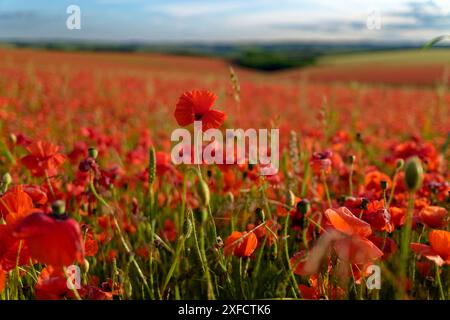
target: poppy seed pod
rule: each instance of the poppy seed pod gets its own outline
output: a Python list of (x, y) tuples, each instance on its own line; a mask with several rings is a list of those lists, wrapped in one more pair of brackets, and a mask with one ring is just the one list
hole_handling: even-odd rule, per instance
[(388, 182), (384, 180), (380, 181), (380, 186), (382, 190), (386, 190), (388, 186)]
[(304, 199), (297, 204), (297, 211), (302, 214), (305, 215), (310, 209), (310, 204), (308, 200)]
[(203, 179), (201, 179), (199, 180), (198, 191), (201, 202), (201, 204), (205, 207), (209, 205), (210, 201), (210, 193), (208, 185)]
[(294, 193), (290, 190), (289, 189), (286, 195), (285, 201), (286, 205), (289, 205), (287, 206), (293, 207), (295, 204), (295, 197)]
[(92, 147), (91, 146), (88, 150), (88, 153), (89, 157), (94, 158), (92, 159), (96, 159), (98, 156), (98, 150), (96, 148)]
[(409, 191), (412, 192), (419, 190), (422, 185), (424, 172), (423, 173), (423, 168), (420, 159), (417, 157), (413, 157), (408, 160), (405, 165), (405, 183)]
[(149, 184), (152, 185), (155, 179), (156, 173), (156, 153), (154, 148), (152, 147), (151, 146), (149, 153), (149, 167), (148, 176)]
[(65, 202), (61, 200), (56, 200), (58, 201), (53, 202), (52, 207), (52, 213), (56, 216), (60, 216), (65, 214)]

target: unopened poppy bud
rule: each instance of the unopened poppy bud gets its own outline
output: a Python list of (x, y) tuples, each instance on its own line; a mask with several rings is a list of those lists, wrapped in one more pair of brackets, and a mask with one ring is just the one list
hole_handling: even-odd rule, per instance
[(295, 197), (294, 193), (290, 190), (289, 189), (286, 195), (285, 202), (285, 204), (291, 207), (293, 207), (295, 204)]
[(82, 267), (82, 270), (86, 273), (88, 273), (90, 265), (87, 259), (84, 259)]
[(52, 213), (56, 216), (64, 215), (65, 213), (65, 202), (61, 200), (56, 200), (58, 201), (53, 202), (52, 207)]
[(297, 211), (302, 214), (305, 215), (310, 209), (310, 204), (308, 200), (304, 199), (302, 199), (302, 200), (298, 202), (297, 207)]
[(92, 147), (91, 146), (88, 150), (88, 153), (89, 157), (94, 158), (92, 159), (96, 159), (98, 156), (98, 150), (96, 148)]
[(208, 185), (203, 179), (200, 179), (199, 181), (198, 190), (200, 199), (203, 206), (208, 206), (210, 202), (210, 193)]
[(188, 217), (187, 216), (184, 222), (183, 228), (183, 232), (185, 239), (187, 239), (191, 236), (193, 228), (191, 219)]
[(16, 135), (12, 133), (12, 134), (9, 135), (9, 139), (12, 144), (15, 145), (17, 142), (17, 137)]
[(263, 209), (258, 207), (258, 208), (255, 209), (255, 213), (259, 219), (260, 221), (265, 222), (265, 213)]
[(348, 160), (350, 164), (354, 164), (356, 160), (356, 156), (354, 155), (350, 155), (348, 158)]
[(152, 147), (151, 146), (149, 153), (149, 167), (148, 176), (149, 184), (152, 185), (155, 179), (156, 173), (156, 153), (154, 148)]
[(4, 174), (2, 178), (2, 183), (7, 187), (10, 183), (11, 185), (12, 179), (12, 177), (11, 176), (8, 172)]
[(398, 159), (396, 163), (396, 168), (397, 170), (401, 170), (403, 168), (404, 164), (404, 160), (402, 159)]
[(420, 189), (421, 186), (423, 181), (423, 168), (420, 159), (417, 157), (412, 157), (406, 162), (405, 167), (405, 183), (407, 187), (410, 192), (414, 192)]
[(381, 181), (380, 182), (380, 186), (382, 190), (386, 190), (388, 185), (387, 181), (383, 180)]

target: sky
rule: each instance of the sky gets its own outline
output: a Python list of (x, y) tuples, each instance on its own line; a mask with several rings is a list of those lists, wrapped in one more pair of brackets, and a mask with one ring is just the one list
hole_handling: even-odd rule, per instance
[[(450, 0), (375, 0), (371, 1), (349, 0), (169, 0), (0, 0), (0, 39), (39, 40), (82, 40), (112, 42), (212, 42), (317, 41), (415, 42), (426, 41), (443, 34), (450, 34)], [(66, 11), (69, 5), (77, 5), (80, 9), (81, 29), (68, 30), (66, 24), (69, 15)]]

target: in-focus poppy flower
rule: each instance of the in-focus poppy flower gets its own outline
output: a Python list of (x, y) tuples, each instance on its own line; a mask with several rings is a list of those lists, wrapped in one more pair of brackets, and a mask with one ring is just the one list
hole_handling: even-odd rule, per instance
[(182, 94), (178, 101), (174, 114), (178, 124), (181, 126), (186, 126), (193, 123), (195, 121), (202, 121), (202, 128), (204, 131), (211, 128), (218, 128), (222, 125), (226, 118), (226, 114), (220, 111), (212, 110), (212, 108), (217, 98), (215, 94), (206, 90), (191, 90), (193, 91), (188, 91)]
[(325, 214), (328, 219), (334, 228), (339, 231), (347, 235), (359, 235), (363, 237), (368, 237), (372, 233), (370, 225), (366, 222), (358, 218), (349, 210), (345, 207), (341, 207), (337, 209), (330, 209), (326, 210)]
[(450, 265), (450, 232), (443, 230), (431, 230), (428, 236), (430, 246), (424, 244), (418, 243), (411, 243), (410, 246), (413, 251), (434, 262), (439, 266), (441, 266), (445, 264)]
[(79, 225), (75, 220), (63, 217), (59, 218), (47, 215), (43, 213), (38, 212), (25, 217), (14, 229), (13, 234), (16, 238), (26, 240), (32, 257), (42, 263), (50, 265), (56, 268), (60, 268), (71, 265), (76, 261), (80, 263), (84, 263), (84, 249), (81, 232)]
[[(255, 250), (257, 248), (258, 242), (256, 235), (252, 232), (247, 235), (247, 232), (241, 232), (235, 231), (226, 239), (224, 247), (224, 254), (227, 255), (233, 254), (234, 256), (241, 257), (247, 257), (251, 255)], [(243, 238), (241, 237), (246, 236)]]
[(8, 225), (11, 225), (28, 215), (33, 211), (33, 201), (29, 194), (23, 190), (22, 186), (16, 186), (4, 194), (0, 199), (0, 216), (5, 219)]
[(431, 228), (441, 228), (445, 227), (448, 223), (448, 213), (446, 209), (442, 207), (436, 206), (430, 206), (423, 208), (419, 213), (419, 217), (421, 222), (427, 226)]
[(66, 159), (64, 155), (59, 153), (60, 147), (54, 145), (48, 142), (42, 141), (37, 141), (32, 143), (26, 147), (27, 150), (30, 154), (26, 156), (21, 159), (22, 163), (31, 171), (32, 175), (37, 176), (43, 176), (47, 172), (48, 174), (55, 171)]
[(351, 213), (351, 211), (344, 207), (336, 209), (330, 209), (326, 210), (325, 214), (333, 227), (338, 231), (348, 236), (337, 240), (334, 245), (335, 250), (340, 259), (356, 264), (364, 264), (380, 258), (383, 254), (383, 253), (377, 246), (367, 239), (372, 233), (371, 226), (366, 222), (358, 218)]

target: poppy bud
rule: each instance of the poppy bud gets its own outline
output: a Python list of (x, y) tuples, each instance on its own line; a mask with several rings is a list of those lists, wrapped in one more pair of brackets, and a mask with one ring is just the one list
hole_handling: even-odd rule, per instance
[(234, 195), (230, 192), (229, 191), (226, 195), (226, 197), (228, 201), (228, 202), (233, 203), (234, 203)]
[(260, 221), (265, 222), (265, 215), (264, 210), (258, 207), (258, 208), (255, 209), (255, 213), (259, 219)]
[(208, 206), (210, 202), (210, 193), (208, 185), (203, 179), (201, 179), (199, 180), (198, 191), (201, 202), (204, 207)]
[(403, 168), (404, 164), (404, 160), (402, 159), (398, 159), (396, 163), (396, 168), (397, 170), (401, 170)]
[(8, 172), (4, 174), (2, 178), (2, 182), (4, 185), (6, 189), (9, 184), (11, 184), (12, 180), (12, 177), (11, 176)]
[(60, 216), (65, 214), (65, 202), (61, 200), (56, 200), (58, 201), (53, 202), (52, 207), (52, 212), (54, 216)]
[(86, 273), (88, 273), (90, 265), (87, 259), (84, 259), (82, 266), (82, 270)]
[(185, 239), (187, 239), (191, 236), (193, 227), (192, 224), (192, 222), (189, 216), (185, 219), (183, 227), (183, 232)]
[(294, 193), (290, 190), (289, 189), (286, 195), (285, 201), (286, 205), (289, 205), (287, 206), (293, 207), (295, 204), (295, 197)]
[(354, 164), (356, 160), (356, 156), (354, 155), (350, 155), (348, 158), (348, 160), (350, 164)]
[(409, 191), (412, 192), (419, 190), (422, 184), (424, 172), (423, 174), (423, 168), (420, 159), (417, 157), (412, 157), (406, 162), (405, 167), (405, 183)]
[(89, 157), (94, 158), (92, 159), (96, 159), (98, 156), (98, 150), (96, 148), (92, 147), (91, 146), (88, 150), (88, 153)]
[(152, 147), (151, 146), (149, 153), (149, 168), (148, 175), (149, 184), (152, 185), (155, 179), (156, 173), (156, 156), (155, 149)]
[(308, 200), (304, 199), (302, 199), (297, 205), (297, 211), (302, 214), (305, 215), (310, 209), (310, 204)]
[(10, 142), (14, 145), (17, 143), (17, 136), (14, 134), (10, 134), (9, 137)]
[(380, 182), (380, 186), (382, 190), (386, 190), (388, 185), (387, 181), (383, 180), (381, 181)]

